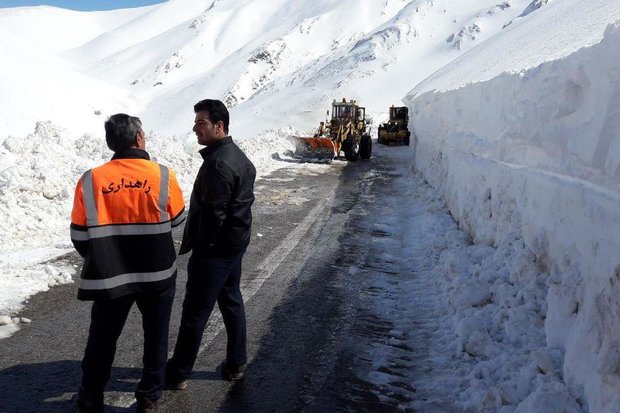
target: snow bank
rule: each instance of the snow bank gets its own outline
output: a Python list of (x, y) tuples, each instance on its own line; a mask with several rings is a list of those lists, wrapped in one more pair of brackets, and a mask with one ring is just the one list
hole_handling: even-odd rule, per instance
[[(547, 413), (575, 413), (583, 411), (562, 381), (563, 351), (547, 346), (544, 326), (545, 322), (548, 273), (541, 269), (536, 256), (521, 239), (495, 246), (473, 244), (471, 238), (459, 228), (450, 215), (440, 190), (430, 187), (419, 174), (407, 174), (404, 167), (398, 174), (385, 174), (391, 188), (398, 188), (398, 195), (385, 197), (380, 192), (374, 196), (382, 201), (382, 213), (378, 216), (372, 232), (388, 236), (373, 239), (371, 255), (375, 257), (367, 278), (372, 281), (374, 271), (399, 274), (392, 279), (383, 274), (373, 282), (372, 296), (386, 294), (380, 305), (382, 314), (391, 314), (390, 304), (407, 314), (391, 326), (408, 340), (413, 349), (415, 365), (411, 370), (401, 370), (404, 382), (385, 380), (386, 375), (376, 375), (370, 380), (382, 386), (381, 397), (395, 396), (406, 390), (397, 384), (408, 383), (416, 390), (416, 396), (409, 407), (403, 403), (400, 409), (424, 412), (500, 413), (530, 412)], [(383, 373), (400, 364), (396, 355), (401, 348), (388, 339), (386, 343), (373, 343), (369, 354), (380, 355), (381, 364), (375, 366), (376, 372)], [(411, 154), (403, 148), (379, 146), (375, 149), (378, 157), (405, 165)]]
[(453, 230), (446, 233), (446, 248), (439, 257), (438, 278), (449, 300), (451, 329), (445, 339), (452, 344), (448, 353), (441, 356), (453, 361), (443, 366), (460, 379), (456, 400), (465, 412), (538, 413), (561, 412), (582, 412), (581, 408), (570, 394), (562, 380), (562, 351), (546, 346), (544, 328), (546, 314), (547, 274), (539, 268), (535, 255), (519, 240), (493, 247), (472, 244), (460, 231)]
[[(620, 2), (589, 2), (585, 5), (573, 0), (555, 0), (545, 9), (532, 13), (532, 23), (516, 22), (501, 36), (496, 37), (439, 72), (404, 98), (412, 112), (412, 126), (417, 137), (414, 153), (416, 166), (433, 186), (440, 188), (461, 227), (471, 233), (475, 243), (500, 247), (520, 242), (531, 253), (542, 278), (534, 272), (520, 273), (504, 287), (513, 289), (519, 302), (538, 308), (542, 297), (528, 295), (529, 285), (540, 282), (539, 291), (546, 291), (544, 321), (546, 346), (541, 356), (533, 352), (542, 370), (559, 355), (568, 394), (561, 383), (542, 385), (518, 406), (517, 412), (542, 412), (579, 410), (571, 401), (574, 397), (586, 411), (611, 413), (620, 411), (620, 230), (620, 64), (620, 25), (612, 24), (603, 32), (605, 26), (619, 18)], [(476, 304), (493, 295), (493, 285), (477, 281), (455, 296), (456, 304)], [(494, 356), (494, 343), (483, 334), (464, 336), (463, 349), (475, 356)], [(577, 37), (574, 32), (584, 32), (583, 27), (575, 28), (575, 20), (586, 27), (587, 36)], [(524, 56), (515, 50), (514, 39), (519, 39)]]

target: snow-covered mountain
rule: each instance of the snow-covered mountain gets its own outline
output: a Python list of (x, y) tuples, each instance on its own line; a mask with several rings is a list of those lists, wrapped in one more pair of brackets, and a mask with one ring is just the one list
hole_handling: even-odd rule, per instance
[(162, 4), (143, 8), (103, 12), (76, 12), (47, 7), (23, 8), (0, 10), (0, 50), (4, 58), (0, 78), (1, 103), (0, 136), (25, 134), (33, 130), (35, 122), (49, 120), (77, 133), (100, 132), (102, 118), (120, 110), (143, 116), (147, 128), (166, 134), (185, 134), (191, 125), (193, 103), (205, 97), (221, 98), (233, 109), (233, 133), (241, 137), (254, 137), (263, 130), (291, 126), (302, 129), (315, 129), (333, 98), (356, 98), (374, 113), (384, 113), (390, 105), (399, 102), (404, 92), (442, 66), (527, 13), (534, 7), (530, 0), (478, 0), (466, 2), (451, 0), (357, 0), (300, 2), (296, 0), (171, 0)]
[[(618, 284), (620, 238), (620, 142), (618, 136), (620, 109), (619, 28), (620, 0), (340, 0), (295, 1), (291, 0), (171, 0), (159, 5), (135, 9), (85, 13), (47, 7), (0, 9), (0, 216), (0, 265), (3, 288), (0, 292), (0, 312), (13, 312), (28, 295), (71, 278), (70, 270), (31, 265), (70, 248), (66, 232), (73, 184), (84, 170), (110, 156), (102, 140), (104, 117), (121, 110), (141, 116), (149, 133), (149, 145), (156, 157), (174, 168), (187, 193), (200, 160), (195, 157), (195, 141), (188, 133), (193, 121), (192, 105), (207, 96), (224, 100), (232, 110), (232, 132), (264, 174), (274, 165), (270, 155), (285, 143), (285, 135), (315, 128), (334, 98), (354, 98), (367, 107), (377, 122), (383, 119), (388, 107), (403, 100), (411, 107), (413, 131), (418, 135), (410, 157), (429, 183), (440, 189), (458, 223), (478, 244), (498, 248), (493, 260), (507, 260), (501, 253), (516, 250), (515, 257), (533, 257), (531, 262), (509, 263), (511, 274), (465, 268), (459, 257), (441, 256), (448, 272), (459, 272), (450, 288), (468, 295), (467, 285), (488, 287), (489, 304), (457, 309), (454, 317), (461, 347), (468, 347), (478, 357), (468, 394), (463, 396), (473, 411), (527, 412), (586, 411), (614, 413), (620, 411)], [(543, 337), (548, 347), (532, 348), (531, 363), (495, 350), (512, 345), (524, 353), (531, 335)], [(546, 319), (544, 326), (533, 323), (541, 307)]]

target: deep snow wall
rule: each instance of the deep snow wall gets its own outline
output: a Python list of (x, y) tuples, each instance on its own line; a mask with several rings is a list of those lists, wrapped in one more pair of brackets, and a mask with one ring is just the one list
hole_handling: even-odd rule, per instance
[(416, 95), (415, 91), (405, 99), (411, 110), (411, 126), (416, 136), (414, 148), (415, 166), (433, 186), (441, 188), (452, 213), (462, 228), (470, 232), (477, 243), (499, 246), (521, 238), (535, 255), (540, 266), (549, 274), (545, 329), (548, 346), (564, 350), (564, 378), (572, 394), (591, 412), (620, 412), (620, 59), (620, 23), (608, 27), (601, 42), (561, 58), (518, 73), (504, 73), (489, 80), (441, 92), (431, 91)]

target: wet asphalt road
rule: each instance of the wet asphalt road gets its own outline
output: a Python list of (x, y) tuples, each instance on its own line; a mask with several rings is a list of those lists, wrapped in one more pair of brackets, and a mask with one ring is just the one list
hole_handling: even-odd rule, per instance
[[(390, 330), (376, 308), (368, 306), (370, 282), (365, 269), (383, 265), (377, 258), (383, 251), (373, 249), (373, 240), (390, 235), (373, 230), (376, 217), (382, 210), (381, 196), (397, 193), (399, 188), (390, 188), (390, 174), (403, 172), (403, 166), (381, 152), (369, 161), (353, 163), (335, 162), (329, 165), (290, 165), (257, 182), (253, 241), (244, 260), (243, 290), (247, 313), (249, 361), (244, 381), (234, 383), (223, 382), (215, 368), (225, 357), (226, 336), (216, 308), (209, 324), (189, 387), (181, 392), (165, 392), (157, 412), (234, 412), (361, 411), (376, 412), (407, 411), (415, 391), (400, 371), (386, 369), (389, 387), (358, 379), (373, 362), (362, 358), (356, 348), (361, 340), (382, 342), (389, 338)], [(0, 341), (0, 412), (73, 412), (80, 376), (80, 362), (86, 341), (90, 304), (76, 300), (76, 285), (58, 287), (33, 297), (20, 315), (33, 319), (33, 323), (24, 327), (11, 338)], [(134, 307), (118, 343), (117, 354), (106, 396), (106, 412), (135, 411), (133, 392), (140, 376), (142, 343), (139, 313)], [(179, 258), (179, 275), (170, 331), (170, 344), (174, 345), (185, 287), (187, 255)], [(405, 342), (395, 345), (400, 353), (399, 369), (406, 369), (412, 350)], [(398, 276), (399, 269), (387, 263), (386, 276)], [(75, 255), (61, 258), (69, 262), (80, 262)]]

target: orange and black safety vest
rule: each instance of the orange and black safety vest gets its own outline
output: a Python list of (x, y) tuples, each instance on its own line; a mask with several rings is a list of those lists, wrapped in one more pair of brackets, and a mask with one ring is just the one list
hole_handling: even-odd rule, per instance
[(79, 181), (76, 187), (71, 220), (71, 239), (76, 249), (85, 259), (82, 270), (77, 299), (87, 300), (115, 298), (134, 293), (164, 289), (176, 281), (176, 256), (171, 229), (185, 220), (185, 208), (183, 195), (173, 171), (164, 166), (151, 161), (145, 151), (132, 149), (115, 154), (110, 162), (86, 172)]

